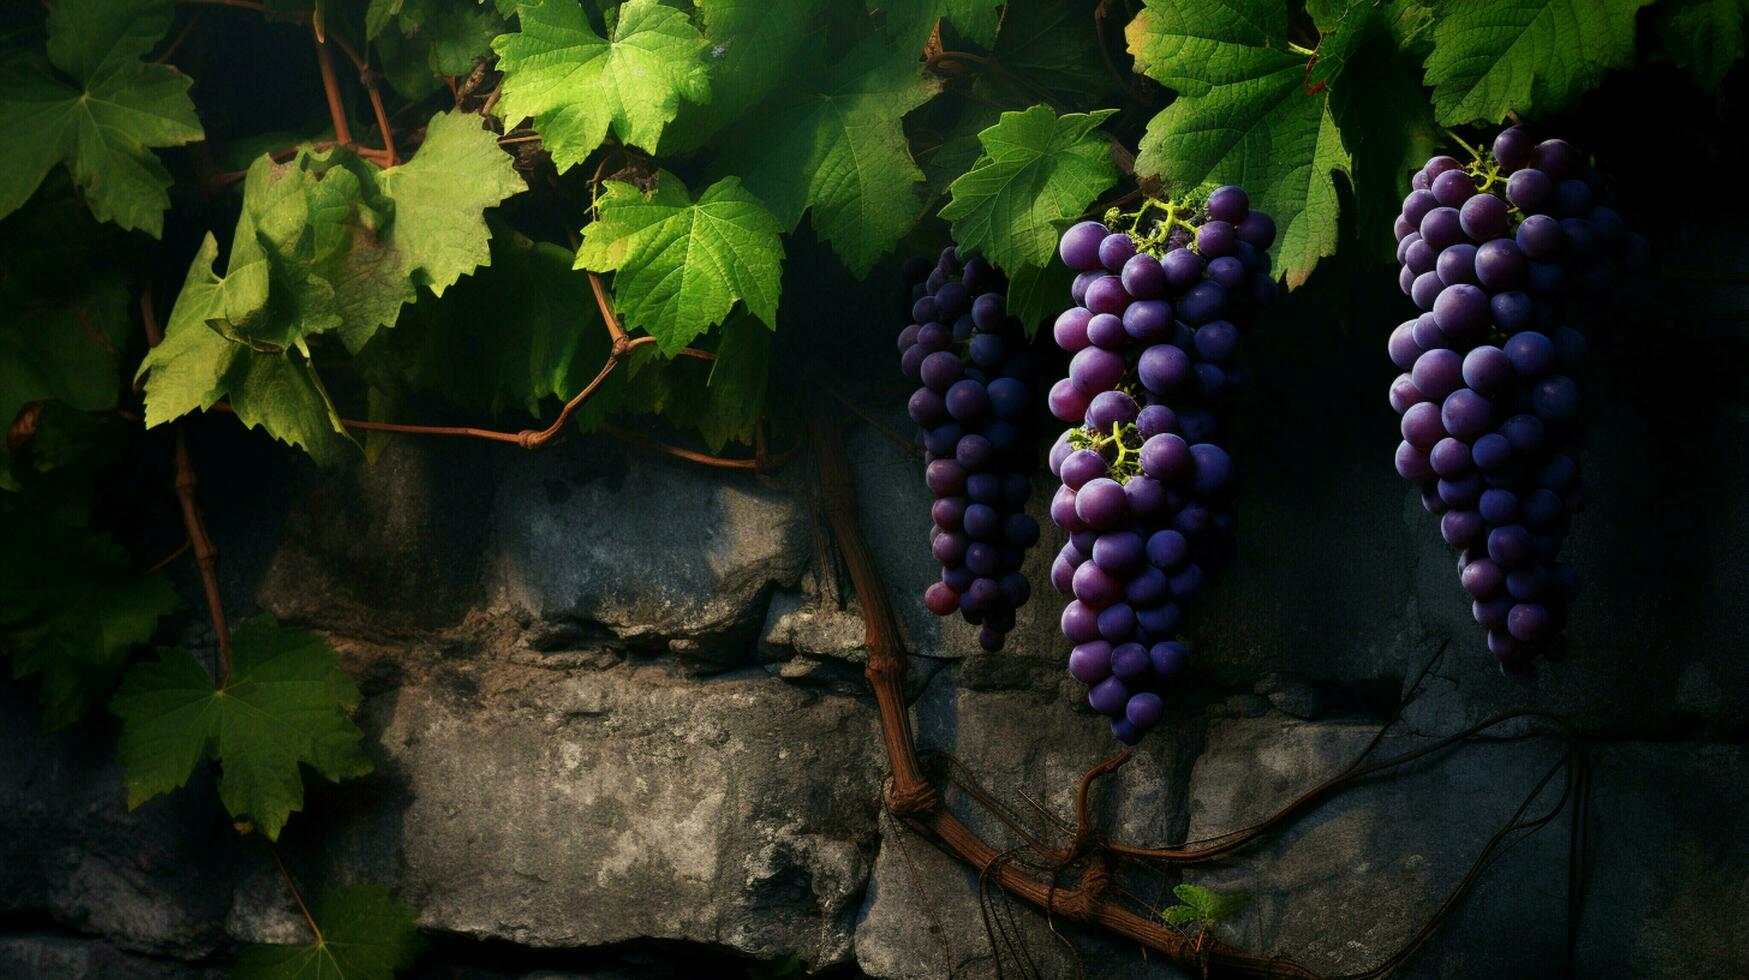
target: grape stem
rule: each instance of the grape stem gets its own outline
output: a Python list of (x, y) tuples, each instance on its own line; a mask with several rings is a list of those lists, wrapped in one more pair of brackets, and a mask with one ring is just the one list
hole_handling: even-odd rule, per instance
[[(232, 669), (232, 648), (216, 570), (218, 552), (206, 528), (195, 492), (198, 481), (183, 426), (178, 422), (175, 433), (174, 456), (175, 472), (174, 486), (188, 540), (195, 556), (215, 636), (218, 658), (215, 668), (215, 688), (221, 690), (227, 685)], [(141, 316), (149, 347), (156, 347), (164, 338), (157, 319), (150, 289), (142, 293), (140, 300)]]

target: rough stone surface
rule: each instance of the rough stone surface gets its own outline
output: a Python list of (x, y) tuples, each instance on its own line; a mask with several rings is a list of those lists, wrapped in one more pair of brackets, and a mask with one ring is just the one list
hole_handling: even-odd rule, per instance
[(130, 954), (107, 942), (61, 935), (24, 933), (0, 936), (0, 980), (50, 980), (54, 978), (100, 978), (104, 980), (220, 980), (225, 971), (215, 967), (198, 967), (176, 961)]
[[(1058, 844), (1067, 839), (1052, 818), (1073, 827), (1075, 790), (1084, 772), (1116, 753), (1103, 721), (1060, 684), (1061, 671), (1027, 659), (980, 656), (939, 672), (917, 704), (915, 721), (921, 751), (952, 755), (1033, 831)], [(978, 875), (893, 821), (883, 820), (881, 849), (857, 931), (858, 966), (871, 975), (884, 978), (997, 977), (995, 957), (980, 908)], [(1149, 741), (1116, 773), (1100, 780), (1091, 796), (1091, 815), (1098, 830), (1138, 843), (1164, 843), (1185, 818), (1171, 803), (1169, 788), (1181, 784), (1188, 769), (1188, 743), (1172, 736), (1170, 723), (1160, 737)], [(1145, 962), (1134, 946), (1091, 936), (1060, 922), (1090, 977), (1173, 977), (1158, 958)], [(1074, 976), (1074, 961), (1043, 915), (1015, 901), (1012, 907), (1026, 948), (1044, 976)], [(952, 788), (943, 795), (955, 812), (1002, 849), (1017, 842), (993, 817)], [(1051, 815), (1048, 819), (1026, 801), (1027, 796)]]
[(391, 441), (374, 463), (357, 462), (312, 482), (290, 508), (279, 541), (255, 591), (256, 602), (283, 620), (309, 622), (361, 636), (432, 628), (457, 621), (481, 596), (481, 557), (493, 493), (493, 447), (446, 444), (403, 438)]
[(576, 619), (604, 624), (622, 638), (654, 640), (719, 635), (758, 616), (758, 601), (771, 585), (792, 585), (807, 562), (810, 541), (805, 510), (793, 495), (766, 487), (746, 474), (721, 474), (681, 461), (653, 455), (593, 452), (581, 443), (536, 454), (505, 471), (494, 506), (491, 545), (493, 571), (509, 603), (533, 619)]
[(830, 657), (861, 663), (867, 661), (866, 627), (857, 605), (852, 601), (845, 609), (825, 597), (796, 592), (778, 591), (771, 596), (759, 641), (761, 652), (766, 655), (783, 656), (792, 653)]
[(225, 829), (211, 781), (198, 776), (190, 789), (148, 802), (131, 813), (126, 808), (120, 767), (114, 760), (112, 730), (40, 733), (32, 705), (15, 690), (0, 690), (0, 742), (8, 747), (0, 759), (0, 907), (0, 914), (40, 912), (75, 930), (105, 935), (118, 949), (191, 956), (207, 955), (223, 942), (222, 925), (229, 897), (227, 866), (235, 837)]
[(578, 673), (507, 667), (443, 677), (403, 687), (369, 706), (385, 767), (404, 781), (411, 803), (400, 817), (401, 890), (420, 909), (422, 925), (448, 932), (546, 947), (601, 945), (645, 937), (715, 944), (765, 958), (794, 954), (818, 966), (848, 957), (852, 922), (873, 856), (880, 767), (872, 714), (851, 699), (817, 694), (760, 674), (697, 680), (663, 665)]
[[(1186, 869), (1186, 880), (1253, 898), (1244, 915), (1217, 933), (1248, 948), (1278, 952), (1320, 971), (1346, 973), (1372, 967), (1403, 945), (1455, 887), (1493, 833), (1509, 818), (1564, 751), (1553, 738), (1510, 742), (1471, 742), (1410, 766), (1402, 776), (1346, 788), (1275, 837), (1227, 861)], [(1726, 964), (1741, 963), (1749, 931), (1749, 850), (1743, 846), (1749, 753), (1739, 746), (1609, 743), (1596, 748), (1585, 911), (1579, 935), (1577, 975), (1586, 977), (1727, 976)], [(1570, 811), (1498, 854), (1450, 920), (1406, 963), (1403, 977), (1562, 976), (1566, 960)], [(1205, 838), (1253, 824), (1312, 786), (1347, 767), (1373, 736), (1375, 725), (1308, 722), (1272, 716), (1212, 722), (1190, 781), (1190, 839)], [(1427, 745), (1424, 736), (1388, 736), (1373, 756), (1382, 760)], [(1558, 774), (1527, 812), (1541, 814), (1557, 802), (1564, 777)], [(1685, 786), (1688, 802), (1672, 806), (1670, 786)]]

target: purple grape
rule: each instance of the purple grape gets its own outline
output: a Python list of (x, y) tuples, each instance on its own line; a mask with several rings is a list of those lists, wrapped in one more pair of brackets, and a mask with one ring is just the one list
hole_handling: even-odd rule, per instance
[(1057, 317), (1052, 330), (1053, 338), (1059, 347), (1069, 353), (1074, 353), (1088, 346), (1087, 327), (1093, 315), (1087, 308), (1077, 306), (1066, 310)]
[(1484, 242), (1497, 238), (1507, 230), (1509, 218), (1506, 202), (1491, 194), (1480, 194), (1465, 200), (1459, 210), (1460, 227), (1468, 237), (1475, 241)]
[(1546, 215), (1534, 214), (1521, 221), (1516, 233), (1516, 242), (1524, 254), (1531, 259), (1543, 259), (1552, 257), (1560, 251), (1562, 244), (1562, 230), (1558, 221)]
[(1213, 219), (1235, 225), (1241, 223), (1249, 212), (1249, 197), (1243, 189), (1235, 185), (1224, 185), (1211, 193), (1206, 206), (1209, 216)]
[(1119, 232), (1107, 235), (1101, 242), (1098, 249), (1098, 254), (1101, 265), (1109, 272), (1116, 274), (1121, 272), (1130, 258), (1136, 254), (1134, 240), (1126, 233)]
[(1185, 322), (1194, 326), (1222, 316), (1226, 305), (1226, 291), (1217, 283), (1207, 279), (1195, 284), (1182, 294), (1177, 305), (1178, 316)]
[(1476, 252), (1474, 266), (1476, 280), (1492, 293), (1502, 293), (1521, 288), (1527, 280), (1528, 263), (1522, 251), (1514, 240), (1507, 239), (1495, 239), (1484, 243)]
[(1171, 344), (1156, 344), (1143, 351), (1138, 361), (1137, 371), (1139, 380), (1148, 391), (1162, 395), (1179, 391), (1192, 376), (1192, 361), (1185, 351)]
[[(1417, 236), (1419, 226), (1425, 216), (1440, 204), (1431, 190), (1413, 190), (1403, 201), (1400, 215), (1415, 227)], [(1400, 252), (1397, 260), (1402, 261)]]
[(1120, 281), (1131, 297), (1141, 300), (1151, 300), (1163, 293), (1167, 286), (1167, 275), (1159, 260), (1148, 254), (1136, 254), (1126, 261), (1121, 271)]
[(1422, 221), (1418, 229), (1423, 241), (1435, 249), (1443, 249), (1463, 240), (1464, 236), (1461, 226), (1459, 213), (1454, 207), (1442, 206), (1431, 210)]
[(1121, 350), (1127, 339), (1124, 321), (1117, 316), (1109, 313), (1100, 313), (1091, 317), (1086, 324), (1086, 336), (1092, 345), (1108, 350)]
[(1106, 477), (1101, 477), (1090, 481), (1076, 494), (1075, 507), (1076, 515), (1088, 526), (1100, 529), (1112, 527), (1123, 519), (1127, 510), (1127, 504), (1122, 485)]
[(1231, 254), (1238, 239), (1235, 227), (1226, 221), (1218, 220), (1211, 220), (1198, 227), (1196, 234), (1196, 249), (1206, 258), (1211, 259)]
[(1080, 271), (1092, 270), (1100, 266), (1099, 249), (1107, 234), (1107, 229), (1100, 222), (1088, 220), (1075, 224), (1065, 231), (1059, 243), (1059, 256), (1067, 267)]
[(1140, 454), (1141, 469), (1149, 476), (1166, 484), (1179, 483), (1195, 473), (1196, 459), (1190, 446), (1178, 435), (1167, 433), (1152, 436), (1143, 444)]
[(1505, 129), (1497, 135), (1492, 145), (1492, 155), (1504, 171), (1511, 172), (1523, 167), (1531, 160), (1534, 145), (1530, 137), (1521, 127), (1515, 125)]
[(1090, 396), (1112, 388), (1122, 378), (1124, 363), (1122, 356), (1111, 351), (1095, 347), (1088, 347), (1075, 354), (1070, 363), (1069, 376), (1075, 387)]
[(1431, 400), (1443, 402), (1446, 397), (1462, 385), (1462, 356), (1451, 350), (1430, 350), (1420, 355), (1411, 371), (1411, 377), (1417, 389)]
[(1475, 184), (1468, 174), (1461, 170), (1448, 170), (1433, 178), (1430, 186), (1431, 191), (1441, 205), (1455, 208), (1460, 206), (1472, 197), (1476, 192)]
[(1512, 174), (1506, 185), (1506, 200), (1526, 214), (1540, 213), (1553, 199), (1554, 185), (1546, 173), (1535, 169), (1524, 169)]
[(1485, 332), (1489, 319), (1489, 307), (1487, 294), (1477, 286), (1461, 283), (1449, 286), (1440, 292), (1432, 307), (1434, 318), (1442, 333), (1453, 340), (1464, 341), (1473, 339)]
[(1052, 414), (1060, 420), (1067, 422), (1078, 422), (1083, 419), (1092, 398), (1082, 391), (1068, 378), (1062, 378), (1054, 384), (1048, 395), (1048, 406)]
[(1114, 676), (1110, 677), (1089, 688), (1088, 704), (1103, 715), (1116, 715), (1126, 706), (1130, 693), (1121, 681)]
[(1111, 676), (1111, 663), (1112, 645), (1101, 639), (1076, 645), (1071, 651), (1068, 662), (1071, 675), (1084, 684), (1093, 685)]
[(1130, 304), (1125, 310), (1121, 321), (1124, 329), (1131, 339), (1143, 344), (1152, 344), (1166, 340), (1172, 333), (1172, 309), (1165, 301), (1154, 299), (1144, 299)]
[(1110, 430), (1114, 425), (1123, 425), (1134, 421), (1138, 412), (1138, 407), (1132, 397), (1121, 391), (1114, 390), (1103, 392), (1093, 398), (1088, 409), (1086, 420), (1088, 425), (1102, 432)]
[(1262, 212), (1253, 210), (1240, 222), (1237, 231), (1237, 238), (1260, 250), (1267, 250), (1274, 242), (1276, 235), (1276, 225), (1270, 216)]
[(1104, 313), (1121, 314), (1131, 300), (1117, 276), (1106, 276), (1095, 280), (1087, 287), (1084, 304), (1092, 313)]
[(1459, 284), (1473, 284), (1477, 282), (1478, 272), (1476, 261), (1477, 247), (1466, 243), (1460, 243), (1446, 249), (1438, 255), (1434, 268), (1442, 283), (1448, 286)]

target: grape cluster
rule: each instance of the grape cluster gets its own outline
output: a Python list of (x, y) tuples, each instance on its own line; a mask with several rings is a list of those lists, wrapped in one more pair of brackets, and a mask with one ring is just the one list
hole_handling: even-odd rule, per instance
[(1088, 703), (1110, 718), (1114, 736), (1131, 745), (1162, 719), (1164, 694), (1188, 663), (1188, 649), (1176, 639), (1185, 603), (1232, 551), (1232, 460), (1216, 441), (1218, 417), (1241, 378), (1235, 359), (1242, 323), (1277, 294), (1267, 250), (1276, 235), (1272, 218), (1251, 208), (1245, 191), (1228, 185), (1212, 192), (1203, 210), (1172, 202), (1149, 201), (1133, 214), (1108, 213), (1105, 221), (1085, 221), (1068, 228), (1059, 242), (1059, 257), (1077, 273), (1072, 290), (1075, 305), (1056, 319), (1052, 336), (1071, 358), (1067, 377), (1055, 383), (1047, 399), (1054, 416), (1071, 424), (1050, 451), (1050, 468), (1062, 481), (1049, 510), (1054, 521), (1071, 535), (1052, 565), (1052, 584), (1071, 598), (1062, 615), (1061, 629), (1072, 645), (1069, 672), (1089, 687)]
[(1002, 276), (986, 259), (948, 246), (934, 265), (914, 270), (912, 321), (898, 336), (904, 376), (921, 384), (908, 401), (909, 416), (922, 428), (928, 486), (933, 493), (931, 550), (942, 567), (941, 578), (925, 590), (925, 605), (939, 617), (959, 612), (968, 623), (981, 626), (978, 641), (985, 651), (998, 651), (1015, 622), (1015, 612), (1030, 597), (1030, 584), (1021, 571), (1025, 550), (1039, 540), (1039, 524), (1025, 510), (1037, 455), (1030, 432), (1034, 368), (1019, 323), (1006, 313)]
[(1605, 295), (1623, 270), (1642, 262), (1648, 247), (1606, 203), (1602, 174), (1564, 140), (1536, 141), (1517, 125), (1500, 132), (1489, 151), (1474, 148), (1468, 165), (1450, 156), (1435, 156), (1415, 176), (1395, 226), (1400, 287), (1423, 313), (1395, 328), (1388, 341), (1388, 355), (1401, 372), (1389, 390), (1390, 405), (1403, 417), (1395, 468), (1419, 487), (1425, 509), (1440, 516), (1443, 538), (1461, 551), (1458, 566), (1476, 621), (1487, 629), (1487, 645), (1507, 674), (1526, 675), (1537, 655), (1559, 656), (1566, 609), (1579, 590), (1576, 570), (1558, 558), (1570, 519), (1584, 508), (1578, 459), (1583, 444), (1575, 373), (1588, 351), (1587, 339), (1576, 327), (1583, 303)]

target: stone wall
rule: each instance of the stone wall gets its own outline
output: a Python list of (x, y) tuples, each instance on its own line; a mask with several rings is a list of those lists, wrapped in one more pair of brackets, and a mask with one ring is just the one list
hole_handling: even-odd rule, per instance
[[(1178, 976), (1155, 956), (983, 896), (977, 877), (882, 815), (883, 762), (858, 611), (840, 567), (819, 553), (799, 465), (773, 479), (707, 469), (586, 437), (538, 454), (446, 442), (395, 441), (376, 464), (323, 475), (289, 466), (215, 418), (195, 429), (197, 455), (260, 463), (212, 469), (203, 486), (236, 615), (259, 608), (328, 634), (368, 695), (359, 715), (379, 772), (353, 784), (317, 787), (284, 834), (283, 852), (306, 882), (384, 881), (417, 908), (431, 944), (420, 971), (445, 978), (739, 976), (794, 957), (823, 975), (916, 978), (996, 976), (984, 915), (994, 906), (1046, 976)], [(1503, 849), (1452, 918), (1403, 969), (1409, 977), (1557, 976), (1573, 926), (1580, 977), (1741, 977), (1749, 956), (1749, 661), (1740, 653), (1749, 628), (1749, 514), (1736, 498), (1749, 466), (1741, 452), (1650, 452), (1682, 422), (1647, 415), (1635, 399), (1636, 358), (1605, 345), (1591, 385), (1591, 503), (1572, 545), (1591, 582), (1572, 622), (1574, 656), (1518, 686), (1493, 670), (1458, 592), (1451, 557), (1389, 468), (1392, 421), (1382, 401), (1380, 330), (1294, 332), (1321, 297), (1313, 292), (1263, 327), (1235, 451), (1243, 476), (1241, 556), (1193, 624), (1198, 674), (1166, 725), (1093, 794), (1101, 828), (1128, 840), (1162, 845), (1207, 837), (1251, 822), (1351, 762), (1424, 666), (1450, 642), (1377, 752), (1404, 753), (1508, 707), (1535, 706), (1570, 715), (1592, 736), (1581, 916), (1569, 923), (1569, 816)], [(106, 721), (43, 736), (25, 690), (9, 686), (1, 703), (0, 976), (163, 978), (216, 975), (239, 942), (297, 940), (301, 927), (261, 846), (229, 830), (208, 779), (127, 812)], [(1563, 746), (1520, 725), (1339, 794), (1237, 858), (1132, 886), (1152, 894), (1180, 879), (1252, 896), (1221, 936), (1337, 974), (1369, 967), (1412, 936), (1560, 755)], [(1029, 569), (1039, 586), (1003, 654), (978, 653), (969, 628), (933, 619), (914, 598), (935, 573), (924, 545), (928, 504), (917, 464), (868, 426), (847, 435), (865, 531), (914, 653), (908, 682), (921, 748), (958, 761), (1033, 827), (1070, 816), (1076, 779), (1115, 747), (1065, 671), (1044, 569), (1061, 536), (1049, 530)], [(181, 643), (209, 644), (190, 567), (182, 565)], [(1744, 445), (1749, 419), (1738, 407), (1696, 436), (1720, 447)], [(901, 425), (896, 400), (874, 387), (850, 394)], [(996, 824), (950, 792), (949, 801), (994, 836)], [(1553, 805), (1563, 779), (1534, 794), (1533, 808)]]

